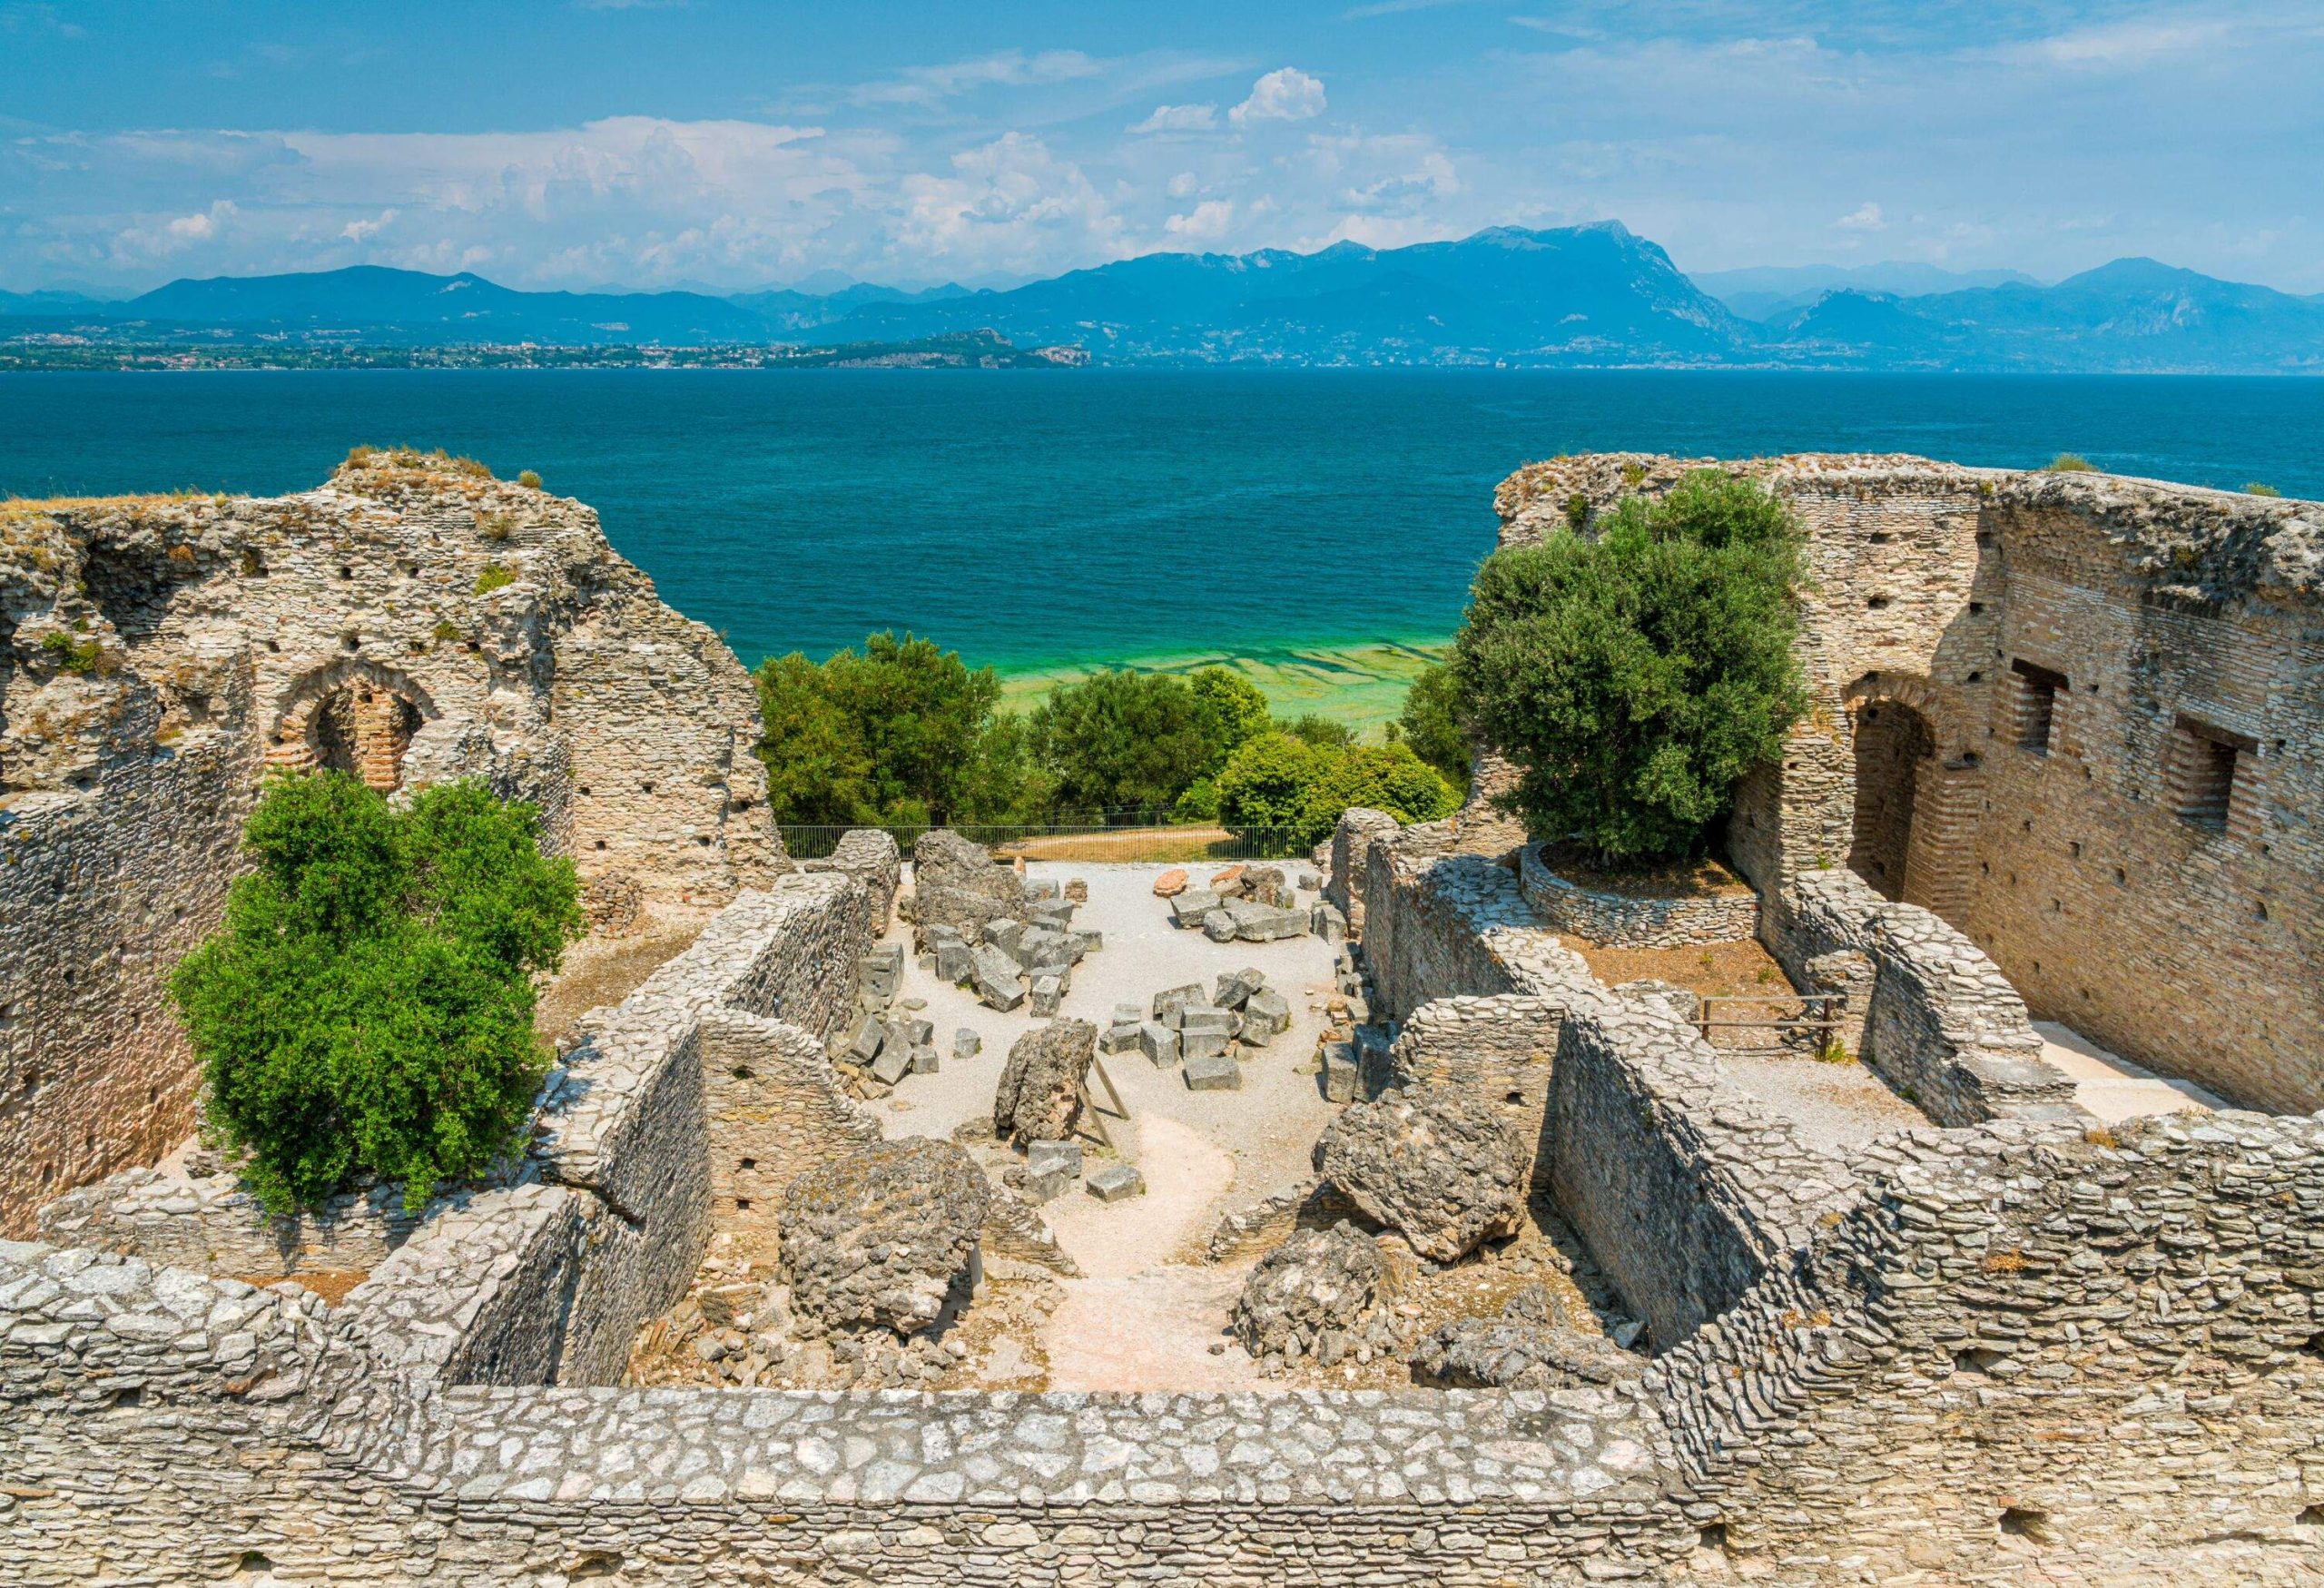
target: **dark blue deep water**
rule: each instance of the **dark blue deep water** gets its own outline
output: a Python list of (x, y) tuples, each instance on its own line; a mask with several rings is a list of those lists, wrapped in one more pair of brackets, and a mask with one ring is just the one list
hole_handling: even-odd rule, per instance
[(533, 467), (553, 489), (595, 504), (615, 547), (654, 575), (666, 600), (725, 632), (746, 660), (795, 647), (821, 655), (882, 626), (911, 627), (1009, 671), (1131, 657), (1434, 639), (1455, 627), (1472, 569), (1492, 545), (1492, 485), (1521, 462), (1565, 451), (1624, 449), (1739, 456), (1805, 449), (1903, 450), (1974, 464), (2028, 467), (2071, 449), (2116, 471), (2231, 488), (2258, 479), (2292, 495), (2324, 496), (2324, 380), (2146, 378), (1098, 370), (1075, 372), (482, 371), (0, 375), (0, 495), (90, 494), (192, 487), (271, 494), (315, 485), (356, 441), (438, 446), (481, 458), (505, 477)]

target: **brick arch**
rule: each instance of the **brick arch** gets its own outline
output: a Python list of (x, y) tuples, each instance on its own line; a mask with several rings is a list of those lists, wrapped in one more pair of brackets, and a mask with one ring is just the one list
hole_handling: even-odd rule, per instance
[(267, 765), (300, 770), (331, 765), (358, 776), (371, 788), (388, 793), (401, 784), (403, 755), (417, 731), (440, 713), (425, 688), (399, 670), (361, 658), (344, 658), (304, 675), (284, 693), (266, 755)]
[(1983, 806), (1983, 776), (1953, 714), (1926, 677), (1875, 671), (1859, 677), (1842, 693), (1851, 724), (1853, 826), (1847, 864), (1884, 896), (1925, 906), (1946, 919), (1957, 918), (1965, 901), (1972, 837)]

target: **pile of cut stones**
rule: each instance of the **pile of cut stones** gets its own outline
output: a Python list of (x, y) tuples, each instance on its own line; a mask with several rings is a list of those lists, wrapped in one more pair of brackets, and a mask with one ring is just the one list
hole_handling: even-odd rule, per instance
[[(1186, 870), (1174, 868), (1157, 878), (1152, 891), (1168, 904), (1173, 924), (1181, 929), (1198, 929), (1213, 942), (1271, 942), (1312, 933), (1334, 943), (1345, 942), (1345, 916), (1334, 906), (1321, 901), (1304, 908), (1281, 867), (1235, 865), (1214, 874), (1206, 888), (1195, 889)], [(1320, 879), (1310, 873), (1301, 878), (1299, 887), (1311, 892), (1320, 889)]]
[[(904, 952), (901, 944), (878, 945), (858, 962), (859, 984), (856, 1017), (834, 1041), (829, 1053), (849, 1091), (866, 1101), (886, 1096), (906, 1075), (938, 1073), (940, 1062), (933, 1022), (921, 1016), (926, 1000), (901, 997)], [(953, 1032), (950, 1047), (954, 1060), (970, 1059), (980, 1050), (980, 1039), (974, 1031), (961, 1026)]]
[(1023, 882), (1024, 916), (1000, 916), (984, 922), (972, 939), (962, 927), (933, 922), (925, 928), (922, 968), (940, 980), (972, 988), (980, 1001), (998, 1011), (1011, 1011), (1029, 1001), (1029, 1012), (1041, 1019), (1054, 1016), (1071, 984), (1073, 969), (1088, 954), (1103, 947), (1102, 932), (1073, 925), (1073, 913), (1087, 895), (1086, 887), (1078, 878), (1061, 889), (1056, 881)]
[(1192, 1090), (1241, 1090), (1240, 1053), (1246, 1047), (1265, 1047), (1291, 1026), (1290, 1001), (1280, 992), (1267, 987), (1261, 971), (1247, 968), (1218, 976), (1214, 991), (1208, 993), (1196, 982), (1157, 992), (1147, 1008), (1130, 1002), (1116, 1006), (1111, 1024), (1098, 1044), (1108, 1053), (1140, 1052), (1157, 1067), (1182, 1064), (1184, 1083)]
[(1396, 1036), (1393, 1025), (1373, 1023), (1373, 988), (1351, 948), (1343, 945), (1334, 965), (1334, 990), (1325, 1007), (1327, 1023), (1316, 1054), (1327, 1100), (1348, 1103), (1382, 1087), (1389, 1072), (1389, 1051)]

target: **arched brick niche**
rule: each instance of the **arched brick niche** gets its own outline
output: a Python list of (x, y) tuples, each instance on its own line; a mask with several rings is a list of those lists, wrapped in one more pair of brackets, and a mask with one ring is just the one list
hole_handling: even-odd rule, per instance
[(1925, 906), (1951, 920), (1964, 902), (1973, 831), (1981, 810), (1982, 777), (1977, 755), (1966, 749), (1943, 702), (1925, 677), (1876, 671), (1858, 678), (1843, 695), (1852, 724), (1855, 814), (1847, 865), (1884, 897)]
[(345, 772), (384, 793), (401, 784), (403, 758), (415, 734), (439, 714), (425, 690), (402, 672), (369, 661), (346, 659), (305, 675), (290, 691), (268, 747), (268, 766), (295, 769), (327, 768)]

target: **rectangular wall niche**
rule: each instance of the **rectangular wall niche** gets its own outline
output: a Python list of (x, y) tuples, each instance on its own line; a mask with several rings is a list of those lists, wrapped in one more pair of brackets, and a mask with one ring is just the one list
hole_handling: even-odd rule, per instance
[(2012, 662), (2015, 740), (2020, 747), (2035, 754), (2047, 755), (2051, 747), (2058, 695), (2070, 688), (2066, 676), (2020, 658)]
[(2246, 760), (2258, 753), (2256, 740), (2182, 715), (2179, 715), (2170, 738), (2165, 772), (2166, 794), (2175, 814), (2190, 824), (2212, 833), (2227, 831), (2234, 802), (2236, 779)]

